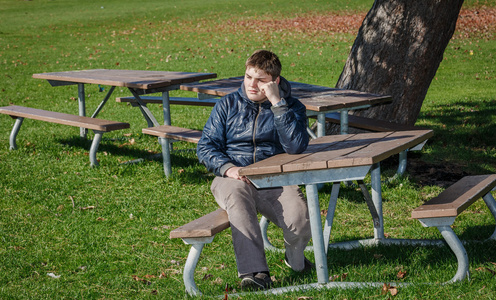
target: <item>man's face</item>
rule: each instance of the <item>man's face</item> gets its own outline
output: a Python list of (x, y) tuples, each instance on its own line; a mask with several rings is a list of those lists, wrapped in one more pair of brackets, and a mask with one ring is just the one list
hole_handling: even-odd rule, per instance
[(272, 76), (259, 69), (249, 66), (248, 66), (245, 73), (244, 80), (244, 85), (246, 93), (248, 97), (251, 101), (258, 102), (266, 99), (265, 94), (260, 90), (260, 86), (272, 81)]

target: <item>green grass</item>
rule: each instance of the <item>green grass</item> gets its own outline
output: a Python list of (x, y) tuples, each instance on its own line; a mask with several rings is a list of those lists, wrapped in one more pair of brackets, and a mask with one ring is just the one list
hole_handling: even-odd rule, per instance
[[(192, 144), (176, 143), (177, 152), (173, 154), (173, 179), (164, 178), (162, 162), (153, 156), (161, 151), (155, 138), (140, 134), (146, 123), (137, 108), (110, 101), (100, 114), (101, 118), (130, 122), (131, 129), (105, 134), (97, 156), (101, 167), (90, 168), (88, 155), (90, 143), (77, 138), (79, 129), (26, 119), (17, 139), (18, 151), (8, 151), (8, 136), (14, 121), (5, 115), (0, 120), (0, 299), (107, 298), (118, 299), (185, 298), (181, 272), (190, 247), (168, 237), (170, 230), (215, 209), (216, 205), (209, 189), (212, 177), (198, 162)], [(326, 14), (366, 13), (374, 1), (175, 1), (5, 1), (0, 1), (0, 106), (15, 104), (69, 113), (77, 113), (77, 90), (75, 86), (51, 87), (47, 82), (30, 77), (35, 73), (97, 68), (214, 72), (221, 78), (242, 75), (245, 58), (255, 49), (268, 48), (279, 54), (283, 64), (283, 75), (290, 80), (330, 86), (336, 83), (354, 39), (354, 34), (296, 30), (290, 26), (273, 30), (256, 26), (267, 21)], [(496, 173), (496, 129), (495, 40), (492, 32), (488, 35), (461, 38), (456, 35), (447, 48), (444, 59), (429, 90), (417, 123), (433, 129), (435, 133), (422, 152), (410, 156), (433, 166), (461, 170), (467, 174)], [(412, 286), (399, 288), (397, 296), (382, 294), (380, 288), (341, 290), (312, 290), (269, 298), (294, 299), (304, 296), (321, 299), (397, 298), (401, 299), (476, 298), (496, 299), (494, 278), (496, 243), (468, 244), (472, 281), (452, 285), (425, 285), (424, 282), (445, 282), (456, 273), (456, 260), (448, 248), (380, 247), (347, 251), (331, 250), (328, 259), (330, 275), (344, 281), (415, 282)], [(434, 228), (424, 228), (410, 217), (410, 210), (441, 192), (441, 186), (422, 183), (408, 175), (383, 186), (385, 231), (388, 236), (399, 238), (440, 238)], [(208, 296), (222, 295), (226, 285), (238, 289), (234, 256), (228, 229), (205, 247), (195, 277), (199, 288)], [(341, 241), (372, 236), (371, 217), (356, 187), (342, 186), (331, 240)], [(464, 239), (485, 239), (494, 231), (494, 219), (480, 200), (455, 220), (454, 231)], [(313, 282), (317, 276), (295, 274), (283, 265), (281, 253), (268, 253), (268, 261), (278, 286)], [(172, 106), (173, 125), (201, 129), (210, 114), (210, 108)], [(86, 88), (88, 110), (92, 111), (104, 96), (95, 85)], [(282, 233), (271, 226), (268, 234), (275, 245), (282, 245)], [(331, 187), (325, 186), (319, 195), (323, 210), (327, 206)], [(495, 6), (495, 1), (466, 1), (464, 7)], [(384, 177), (393, 176), (395, 162), (383, 165)], [(113, 96), (130, 96), (127, 91), (117, 88)], [(149, 106), (156, 116), (162, 115), (160, 106)], [(253, 295), (243, 299), (265, 299), (269, 297)], [(143, 157), (140, 164), (122, 164)], [(407, 272), (404, 279), (397, 278), (398, 272)], [(193, 94), (173, 91), (172, 96)], [(425, 173), (435, 175), (437, 170), (426, 169)], [(61, 278), (48, 277), (51, 272)]]

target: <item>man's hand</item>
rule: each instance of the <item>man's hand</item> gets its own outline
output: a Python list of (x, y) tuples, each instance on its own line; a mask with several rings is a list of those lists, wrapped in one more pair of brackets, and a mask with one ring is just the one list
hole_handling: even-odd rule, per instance
[(271, 81), (267, 83), (260, 83), (259, 85), (259, 89), (273, 105), (279, 102), (281, 98), (280, 96), (279, 89), (279, 84), (275, 81)]
[(234, 179), (241, 180), (247, 183), (251, 183), (250, 182), (247, 177), (239, 175), (239, 169), (240, 171), (241, 167), (231, 167), (226, 171), (225, 176), (229, 177)]

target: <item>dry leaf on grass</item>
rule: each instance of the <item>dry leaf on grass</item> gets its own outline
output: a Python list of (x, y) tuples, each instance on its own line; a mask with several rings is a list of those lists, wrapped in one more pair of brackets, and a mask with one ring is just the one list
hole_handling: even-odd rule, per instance
[(397, 278), (400, 279), (406, 278), (405, 277), (407, 272), (405, 271), (399, 271), (397, 274)]
[(145, 279), (139, 278), (138, 276), (134, 275), (132, 275), (132, 278), (136, 281), (142, 282), (143, 283), (147, 285), (151, 285), (153, 283)]
[(388, 284), (384, 283), (382, 287), (381, 292), (382, 295), (386, 295), (388, 292), (393, 296), (397, 295), (398, 293), (398, 292), (397, 288)]
[(205, 274), (203, 278), (201, 279), (203, 280), (207, 280), (211, 278), (212, 277), (214, 276), (211, 274)]
[(48, 275), (49, 277), (57, 279), (61, 277), (61, 275), (56, 275), (53, 273), (47, 273), (47, 277)]

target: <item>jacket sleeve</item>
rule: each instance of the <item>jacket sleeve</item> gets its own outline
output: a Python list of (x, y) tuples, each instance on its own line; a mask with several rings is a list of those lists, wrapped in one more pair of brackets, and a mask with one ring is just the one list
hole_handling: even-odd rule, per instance
[(274, 121), (281, 145), (286, 153), (291, 154), (297, 154), (306, 150), (309, 142), (309, 135), (307, 131), (307, 125), (306, 108), (300, 101), (292, 97), (286, 106), (274, 107), (271, 108), (274, 114)]
[(226, 134), (227, 108), (226, 102), (220, 100), (214, 107), (208, 120), (203, 130), (202, 136), (197, 146), (197, 155), (200, 162), (206, 166), (207, 170), (214, 173), (217, 176), (223, 176), (223, 174), (229, 167), (234, 166), (234, 162), (229, 157), (226, 153)]

